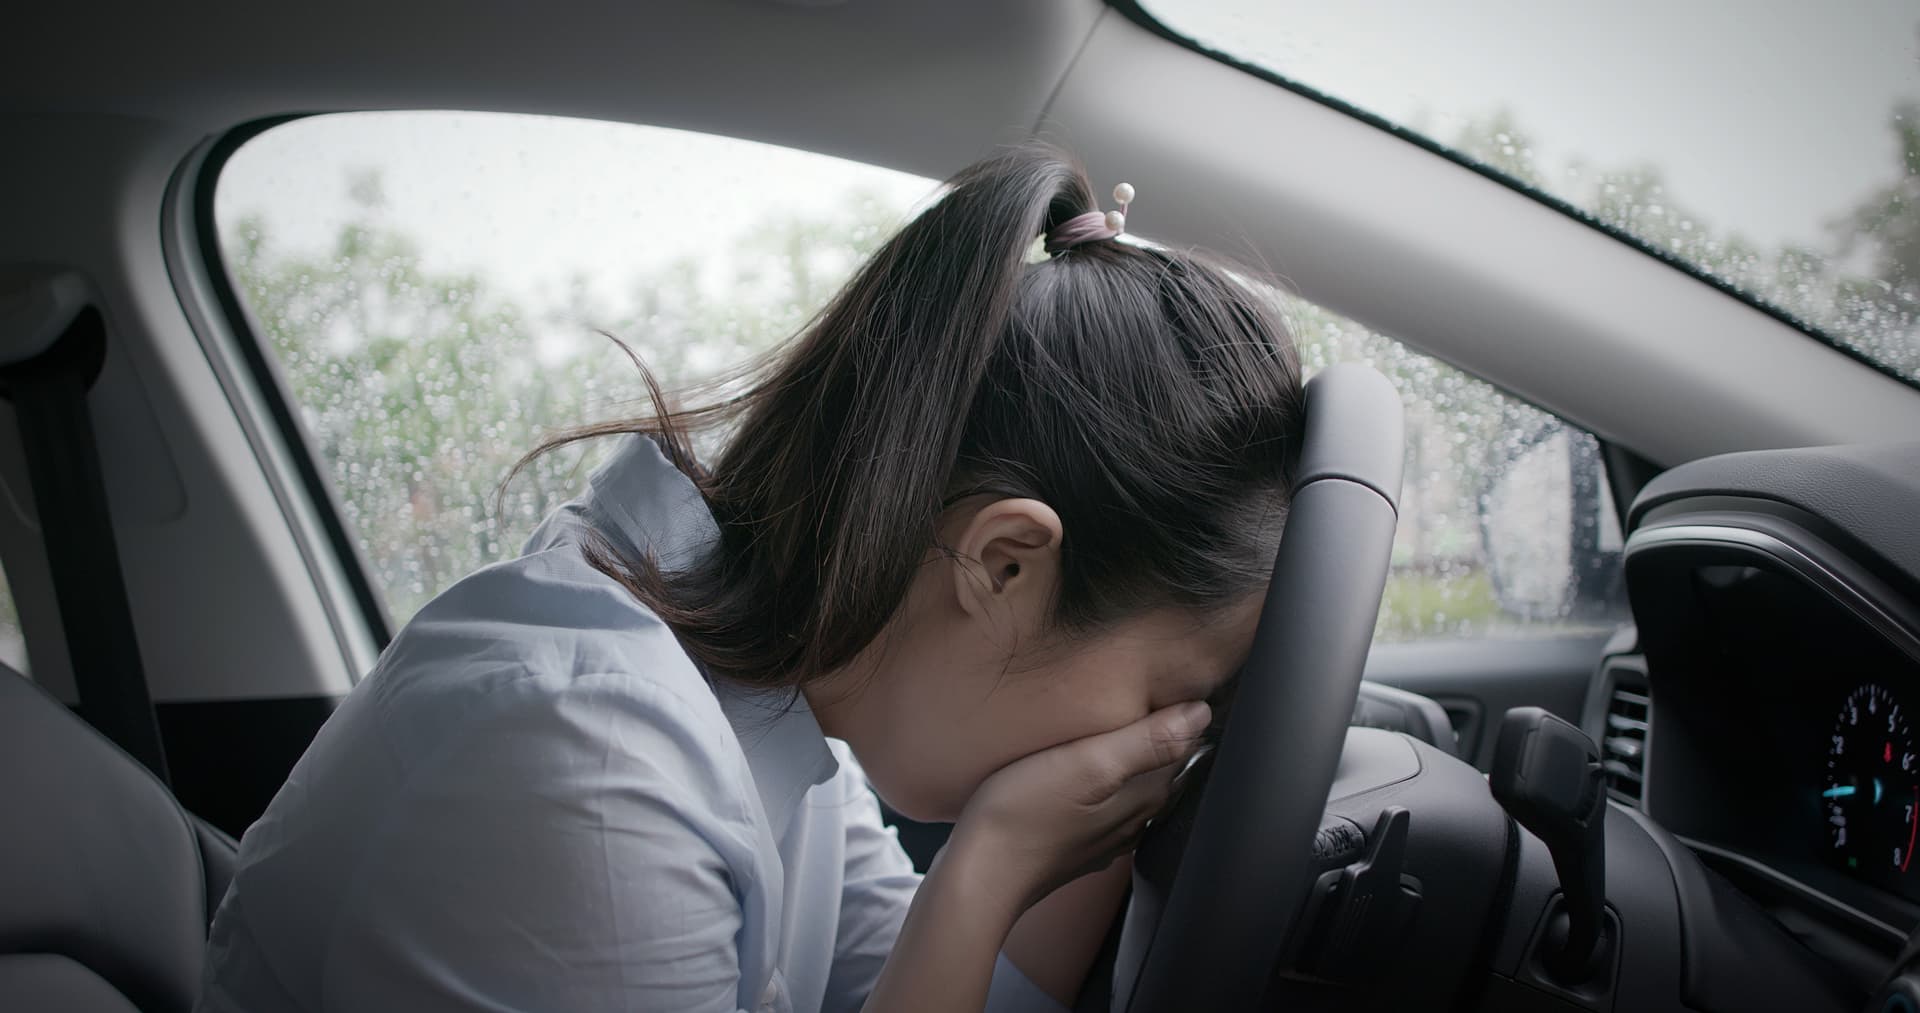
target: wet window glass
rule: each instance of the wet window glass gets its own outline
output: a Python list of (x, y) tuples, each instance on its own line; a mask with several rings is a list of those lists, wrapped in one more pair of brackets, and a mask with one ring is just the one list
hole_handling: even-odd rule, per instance
[(1406, 465), (1392, 564), (1376, 634), (1380, 640), (1515, 636), (1604, 631), (1627, 617), (1621, 555), (1623, 539), (1597, 441), (1587, 432), (1410, 347), (1297, 297), (1276, 294), (1310, 372), (1333, 362), (1366, 361), (1396, 383), (1406, 412)]
[(1920, 382), (1920, 9), (1909, 0), (1863, 0), (1842, 5), (1714, 0), (1565, 4), (1502, 0), (1439, 4), (1392, 0), (1303, 5), (1252, 0), (1143, 0), (1146, 10), (1178, 35), (1402, 126), (1563, 201), (1791, 315), (1829, 338), (1914, 382)]
[[(498, 114), (364, 113), (305, 118), (271, 128), (240, 147), (221, 174), (214, 203), (222, 256), (261, 340), (277, 361), (306, 431), (397, 624), (465, 572), (512, 554), (539, 518), (578, 489), (599, 453), (591, 443), (542, 458), (495, 502), (502, 478), (541, 436), (572, 425), (645, 411), (644, 391), (615, 336), (645, 360), (669, 390), (734, 367), (796, 331), (866, 255), (936, 190), (933, 181), (861, 164), (749, 142), (632, 125)], [(1593, 439), (1467, 376), (1307, 303), (1284, 303), (1310, 365), (1355, 358), (1373, 362), (1400, 384), (1411, 418), (1406, 503), (1380, 630), (1386, 638), (1488, 635), (1604, 622), (1616, 615), (1617, 537)]]
[(22, 674), (31, 674), (30, 662), (26, 643), (12, 590), (4, 572), (0, 570), (0, 663)]

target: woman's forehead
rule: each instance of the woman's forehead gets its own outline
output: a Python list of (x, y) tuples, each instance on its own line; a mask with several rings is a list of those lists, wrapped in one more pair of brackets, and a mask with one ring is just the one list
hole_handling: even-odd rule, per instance
[(1150, 660), (1150, 674), (1157, 686), (1189, 696), (1208, 696), (1237, 671), (1247, 655), (1259, 616), (1259, 597), (1254, 595), (1251, 601), (1230, 606), (1201, 617), (1183, 611), (1154, 617), (1140, 632), (1140, 649)]

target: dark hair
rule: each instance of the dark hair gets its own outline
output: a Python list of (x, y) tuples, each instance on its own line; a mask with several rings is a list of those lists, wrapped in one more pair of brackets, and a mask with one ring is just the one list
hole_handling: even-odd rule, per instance
[[(1037, 142), (1005, 150), (958, 173), (941, 198), (883, 245), (790, 345), (772, 358), (742, 394), (692, 409), (672, 410), (649, 375), (654, 415), (585, 427), (548, 439), (525, 460), (580, 438), (620, 432), (648, 434), (696, 483), (718, 523), (719, 538), (703, 559), (667, 573), (651, 558), (623, 558), (604, 543), (588, 549), (588, 558), (660, 617), (711, 676), (755, 685), (791, 687), (844, 666), (882, 633), (934, 542), (942, 511), (972, 493), (1034, 498), (1049, 504), (1063, 521), (1062, 574), (1053, 620), (1067, 632), (1084, 631), (1161, 606), (1203, 610), (1233, 601), (1264, 582), (1277, 541), (1304, 413), (1298, 356), (1269, 299), (1225, 266), (1195, 254), (1115, 241), (1093, 241), (1033, 264), (1028, 258), (1038, 236), (1096, 206), (1086, 174), (1063, 152)], [(710, 471), (697, 467), (686, 433), (730, 422), (734, 430)]]

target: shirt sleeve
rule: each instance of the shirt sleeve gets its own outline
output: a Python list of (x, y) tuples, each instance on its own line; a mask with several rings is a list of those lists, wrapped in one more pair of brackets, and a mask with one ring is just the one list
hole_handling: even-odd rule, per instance
[[(845, 801), (845, 860), (840, 919), (837, 929), (834, 963), (828, 981), (822, 1010), (849, 1013), (859, 1009), (874, 986), (896, 939), (921, 878), (899, 843), (895, 829), (883, 823), (877, 801), (861, 769), (843, 742), (832, 743), (841, 767), (834, 787)], [(1068, 1013), (1065, 1008), (1028, 978), (1003, 954), (997, 958), (986, 1007), (987, 1013)]]
[(611, 676), (576, 676), (568, 689), (536, 693), (475, 726), (413, 774), (377, 827), (374, 855), (341, 904), (345, 915), (330, 940), (322, 993), (327, 1010), (632, 1010), (734, 1011), (739, 1008), (740, 961), (737, 939), (746, 918), (732, 878), (752, 868), (752, 844), (740, 837), (740, 823), (714, 801), (743, 798), (736, 772), (719, 763), (700, 723), (674, 710), (685, 705), (662, 688)]

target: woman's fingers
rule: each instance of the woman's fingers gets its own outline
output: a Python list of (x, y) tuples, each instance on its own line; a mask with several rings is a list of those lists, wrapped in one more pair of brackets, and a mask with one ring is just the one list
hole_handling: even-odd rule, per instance
[(1094, 769), (1103, 773), (1105, 795), (1119, 793), (1140, 775), (1183, 762), (1197, 746), (1211, 718), (1210, 708), (1205, 702), (1191, 701), (1160, 709), (1133, 723), (1113, 731), (1083, 739), (1075, 746), (1086, 751)]
[(1172, 780), (1181, 767), (1177, 763), (1137, 775), (1099, 805), (1096, 819), (1104, 828), (1100, 836), (1099, 861), (1103, 863), (1118, 855), (1131, 851), (1148, 822), (1163, 809), (1170, 795)]
[(1171, 791), (1173, 780), (1181, 770), (1181, 760), (1165, 766), (1136, 775), (1125, 783), (1109, 800), (1111, 804), (1124, 809), (1140, 807), (1152, 810), (1164, 801)]
[(1162, 810), (1171, 796), (1173, 780), (1181, 768), (1180, 762), (1174, 763), (1133, 777), (1102, 804), (1103, 808), (1112, 814), (1113, 818), (1123, 823), (1144, 822)]
[(1132, 846), (1147, 821), (1165, 805), (1173, 779), (1198, 746), (1211, 718), (1210, 707), (1198, 701), (1166, 707), (1120, 729), (1058, 745), (1009, 764), (987, 779), (969, 801), (954, 832), (953, 841), (969, 840), (997, 855), (998, 868), (1018, 880), (1018, 889), (1037, 897), (1083, 873), (1102, 866)]

